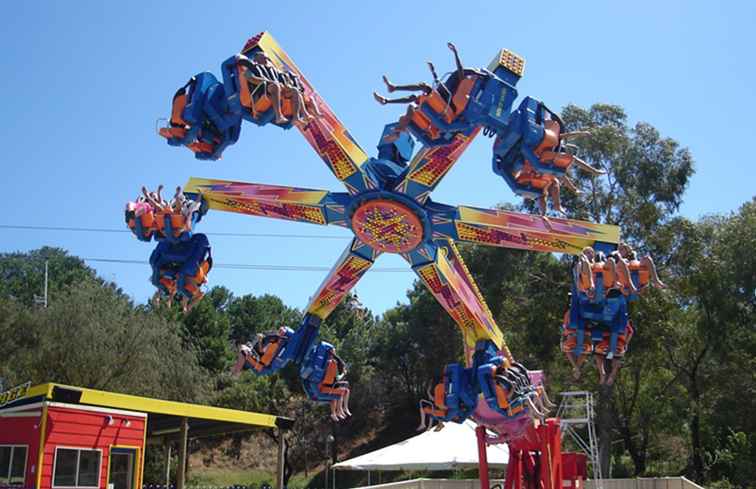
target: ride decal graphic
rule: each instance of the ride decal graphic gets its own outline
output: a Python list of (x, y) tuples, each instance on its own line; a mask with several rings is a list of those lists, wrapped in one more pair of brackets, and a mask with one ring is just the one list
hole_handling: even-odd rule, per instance
[(432, 148), (419, 152), (413, 160), (410, 165), (412, 169), (408, 175), (407, 180), (421, 184), (427, 187), (434, 187), (459, 158), (469, 145), (477, 134), (477, 128), (473, 133), (468, 136), (461, 134), (456, 135), (453, 141), (447, 145), (440, 146)]
[[(353, 254), (349, 254), (346, 258), (341, 261), (331, 272), (324, 282), (311, 302), (307, 312), (323, 318), (328, 316), (346, 294), (370, 267), (373, 262)], [(351, 246), (346, 253), (351, 250)]]

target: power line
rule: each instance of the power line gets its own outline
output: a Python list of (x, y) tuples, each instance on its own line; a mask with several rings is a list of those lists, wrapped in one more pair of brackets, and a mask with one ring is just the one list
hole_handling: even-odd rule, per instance
[[(281, 265), (214, 263), (214, 268), (238, 270), (280, 271), (325, 272), (331, 271), (331, 267), (321, 266)], [(0, 229), (32, 230), (37, 231), (60, 231), (83, 232), (119, 233), (132, 233), (126, 229), (55, 226), (18, 225), (0, 224)], [(337, 239), (342, 240), (351, 238), (347, 236), (290, 234), (282, 233), (229, 233), (217, 232), (205, 234), (217, 236), (268, 238), (322, 239)], [(98, 258), (86, 257), (81, 259), (88, 262), (122, 264), (150, 265), (148, 261), (110, 258)], [(389, 273), (411, 273), (411, 269), (394, 267), (376, 267), (369, 270), (370, 272)]]
[[(214, 263), (213, 268), (229, 269), (234, 270), (253, 270), (276, 271), (294, 271), (317, 272), (327, 272), (331, 270), (331, 267), (321, 266), (278, 265), (250, 264), (236, 264)], [(125, 264), (149, 265), (149, 261), (139, 260), (100, 258), (95, 258), (83, 257), (82, 260), (90, 262)], [(412, 273), (411, 269), (407, 268), (393, 267), (376, 267), (368, 270), (369, 272), (392, 273)]]
[[(242, 237), (263, 238), (280, 238), (303, 239), (324, 239), (345, 240), (352, 238), (349, 236), (324, 235), (316, 234), (298, 234), (276, 233), (247, 233), (225, 232), (209, 232), (204, 234), (211, 236)], [(41, 231), (89, 232), (110, 233), (131, 233), (129, 229), (100, 228), (55, 226), (11, 225), (0, 224), (0, 229), (28, 230)]]

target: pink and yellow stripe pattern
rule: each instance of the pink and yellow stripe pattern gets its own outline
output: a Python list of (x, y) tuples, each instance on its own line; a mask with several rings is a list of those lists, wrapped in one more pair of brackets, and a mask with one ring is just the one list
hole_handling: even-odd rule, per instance
[[(295, 73), (299, 76), (304, 87), (304, 94), (316, 103), (322, 115), (309, 123), (298, 128), (310, 144), (326, 163), (334, 174), (339, 180), (344, 181), (357, 174), (364, 162), (368, 159), (367, 155), (352, 137), (347, 129), (338, 119), (332, 110), (315, 90), (312, 85), (274, 38), (266, 31), (249, 40), (243, 50), (244, 52), (257, 46), (266, 54), (279, 69)], [(363, 179), (359, 174), (359, 180)]]
[(327, 224), (323, 203), (328, 195), (328, 191), (307, 189), (293, 187), (269, 185), (212, 179), (196, 178), (192, 177), (184, 188), (185, 192), (201, 194), (208, 202), (211, 209), (244, 214), (307, 222), (323, 225)]

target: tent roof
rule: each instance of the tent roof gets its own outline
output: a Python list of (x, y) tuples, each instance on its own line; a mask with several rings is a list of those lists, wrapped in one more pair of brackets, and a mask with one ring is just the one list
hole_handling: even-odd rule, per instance
[[(368, 470), (372, 471), (391, 470), (444, 470), (464, 468), (476, 468), (478, 464), (477, 441), (474, 422), (468, 420), (461, 424), (450, 422), (439, 432), (430, 430), (393, 445), (335, 464), (332, 468), (343, 470)], [(509, 457), (508, 445), (495, 445), (487, 448), (489, 467), (501, 469), (505, 468)]]

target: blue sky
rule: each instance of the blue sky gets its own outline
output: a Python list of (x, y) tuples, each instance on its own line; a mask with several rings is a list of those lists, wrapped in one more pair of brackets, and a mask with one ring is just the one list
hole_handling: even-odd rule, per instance
[[(452, 69), (446, 41), (455, 41), (466, 64), (485, 66), (502, 46), (523, 55), (527, 62), (519, 93), (542, 99), (552, 108), (605, 102), (624, 106), (633, 121), (647, 121), (692, 150), (697, 166), (681, 212), (688, 217), (733, 210), (752, 197), (756, 167), (750, 160), (748, 141), (753, 139), (755, 104), (752, 28), (756, 22), (756, 4), (747, 2), (637, 1), (465, 2), (330, 2), (50, 2), (16, 2), (5, 7), (0, 51), (0, 89), (3, 93), (1, 166), (7, 207), (0, 224), (121, 228), (124, 206), (142, 184), (176, 186), (192, 175), (342, 191), (341, 186), (297, 132), (245, 125), (240, 141), (217, 162), (197, 162), (187, 150), (170, 147), (155, 134), (156, 119), (168, 116), (172, 94), (192, 75), (203, 70), (219, 73), (220, 62), (240, 50), (247, 38), (265, 29), (273, 34), (369, 154), (373, 151), (384, 124), (396, 119), (403, 108), (379, 106), (371, 97), (384, 73), (403, 83), (429, 78), (424, 61), (433, 60), (440, 72)], [(350, 236), (346, 230), (212, 212), (202, 223), (200, 231), (344, 236), (344, 240), (211, 237), (215, 259), (218, 263), (330, 266), (341, 253)], [(152, 248), (127, 234), (0, 230), (0, 252), (25, 251), (45, 245), (60, 246), (81, 257), (146, 260)], [(436, 201), (487, 207), (516, 198), (490, 168), (490, 139), (479, 138), (433, 194)], [(237, 294), (276, 293), (292, 306), (303, 307), (326, 272), (246, 271), (215, 269), (210, 282), (225, 285)], [(378, 313), (404, 299), (414, 274), (370, 272), (356, 288), (364, 304)], [(146, 265), (90, 263), (104, 278), (116, 281), (137, 300), (143, 301), (152, 293)], [(397, 256), (382, 256), (377, 267), (404, 267)]]

